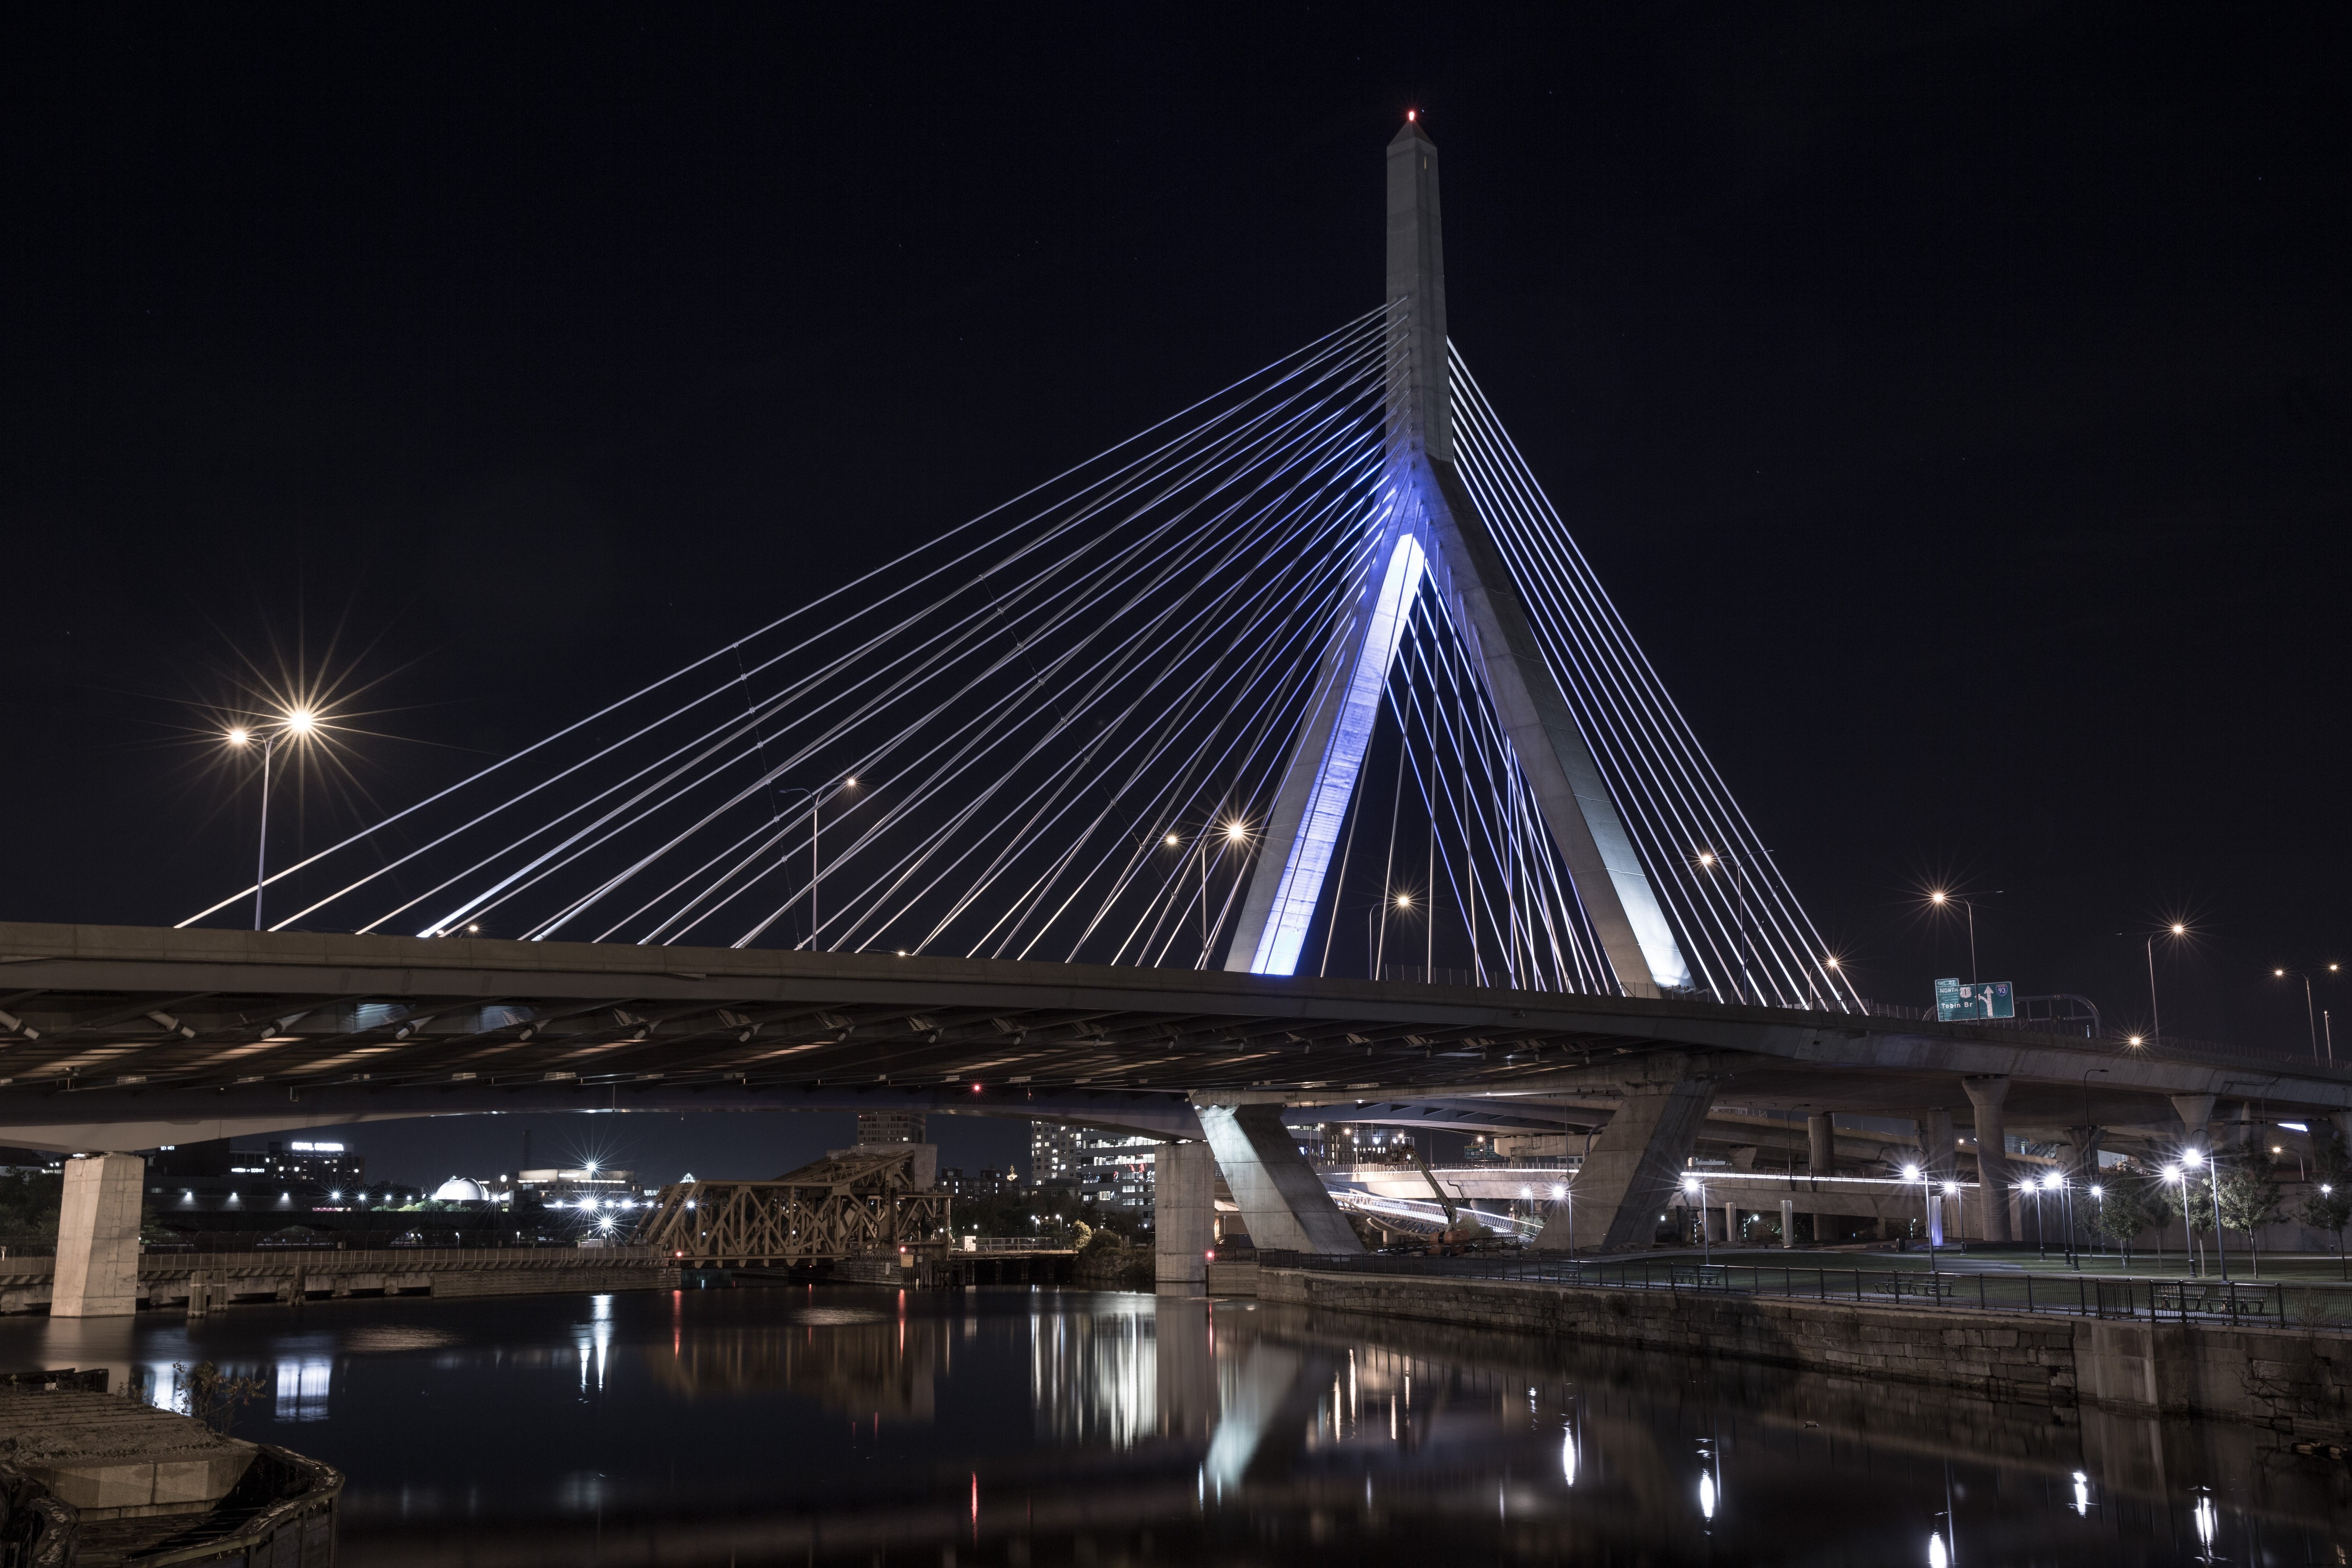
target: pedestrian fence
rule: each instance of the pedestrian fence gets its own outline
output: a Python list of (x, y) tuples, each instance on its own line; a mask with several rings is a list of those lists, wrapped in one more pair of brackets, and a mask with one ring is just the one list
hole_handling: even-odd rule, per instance
[(1618, 1289), (1767, 1297), (1906, 1308), (1960, 1308), (1980, 1311), (2156, 1321), (2214, 1322), (2352, 1331), (2352, 1291), (2323, 1284), (2167, 1278), (2121, 1278), (2008, 1271), (1958, 1272), (1713, 1263), (1697, 1260), (1591, 1261), (1558, 1256), (1471, 1255), (1459, 1257), (1312, 1254), (1262, 1248), (1257, 1256), (1263, 1268), (1410, 1277), (1431, 1277)]

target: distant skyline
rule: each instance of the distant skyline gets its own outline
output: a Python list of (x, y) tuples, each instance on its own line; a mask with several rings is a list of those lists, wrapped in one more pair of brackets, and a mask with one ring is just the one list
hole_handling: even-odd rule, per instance
[[(2227, 14), (2019, 5), (1932, 16), (1835, 6), (1717, 16), (1543, 7), (780, 14), (693, 17), (54, 14), (8, 21), (7, 380), (0, 506), (11, 578), (0, 919), (169, 924), (249, 880), (254, 797), (211, 735), (262, 671), (328, 668), (359, 690), (343, 774), (290, 782), (272, 807), (279, 855), (404, 803), (997, 502), (1368, 307), (1381, 286), (1381, 146), (1412, 107), (1444, 149), (1452, 332), (1782, 868), (1867, 995), (1927, 1007), (1937, 976), (1971, 977), (1965, 927), (1926, 892), (1977, 894), (1977, 976), (2092, 997), (2118, 1027), (2147, 1021), (2147, 935), (2184, 921), (2155, 953), (2167, 1033), (2302, 1045), (2305, 996), (2273, 970), (2352, 958), (2340, 898), (2346, 510), (2352, 489), (2343, 13), (2316, 6)], [(621, 1138), (652, 1173), (724, 1153), (730, 1175), (774, 1174), (847, 1126), (657, 1117)], [(373, 1124), (351, 1135), (391, 1175), (512, 1166), (521, 1121)], [(1002, 1163), (1024, 1145), (1017, 1126), (952, 1123), (947, 1163)], [(2352, 987), (2326, 977), (2315, 1000), (2341, 1014)]]

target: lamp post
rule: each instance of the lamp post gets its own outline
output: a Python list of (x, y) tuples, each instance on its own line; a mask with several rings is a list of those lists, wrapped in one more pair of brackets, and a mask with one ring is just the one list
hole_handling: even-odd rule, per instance
[(1702, 869), (1711, 869), (1720, 863), (1731, 877), (1738, 919), (1738, 981), (1735, 984), (1736, 998), (1741, 1005), (1748, 1005), (1752, 1001), (1753, 979), (1750, 970), (1752, 942), (1749, 929), (1747, 891), (1744, 879), (1739, 876), (1738, 863), (1734, 857), (1711, 850), (1701, 850), (1696, 858)]
[[(2306, 995), (2306, 1015), (2311, 1047), (2315, 1061), (2322, 1060), (2320, 1037), (2310, 976), (2306, 971), (2277, 968), (2273, 972), (2276, 978), (2297, 978), (2303, 983)], [(2326, 1060), (2332, 1065), (2332, 1029)], [(2332, 963), (2327, 967), (2330, 973), (2338, 972), (2341, 965)]]
[(1552, 1194), (1555, 1202), (1566, 1206), (1570, 1244), (1569, 1251), (1572, 1260), (1576, 1255), (1575, 1223), (1571, 1192), (1569, 1183), (1554, 1184)]
[(274, 723), (260, 727), (236, 726), (227, 731), (224, 739), (232, 748), (249, 748), (257, 737), (261, 749), (259, 830), (257, 835), (254, 929), (260, 931), (265, 924), (263, 916), (271, 762), (276, 745), (281, 738), (297, 744), (313, 735), (320, 722), (319, 715), (308, 707), (299, 707), (287, 710)]
[(2104, 1222), (2104, 1186), (2094, 1183), (2087, 1191), (2098, 1206), (2096, 1223), (2098, 1226), (2099, 1253), (2104, 1258), (2104, 1244), (2106, 1237)]
[[(819, 789), (794, 786), (781, 792), (785, 799), (796, 795), (807, 796), (810, 809), (812, 882), (809, 898), (811, 928), (808, 945), (812, 952), (818, 951), (819, 890), (821, 880), (821, 863), (819, 856), (820, 805), (823, 797)], [(859, 784), (856, 776), (847, 776), (841, 783), (838, 789), (855, 789)]]
[(2024, 1190), (2032, 1194), (2034, 1203), (2037, 1239), (2037, 1259), (2046, 1260), (2046, 1245), (2044, 1235), (2042, 1197), (2043, 1187), (2042, 1183), (2029, 1175), (2022, 1184)]
[[(1963, 907), (1966, 912), (1970, 954), (1970, 982), (1973, 985), (1979, 982), (1977, 952), (1973, 925), (1973, 899), (1952, 894), (1938, 889), (1928, 894), (1930, 904), (1938, 909), (1956, 903)], [(1979, 896), (1996, 896), (2002, 890), (1995, 889), (1992, 893)]]
[(1696, 1195), (1698, 1201), (1703, 1257), (1703, 1264), (1711, 1264), (1711, 1251), (1707, 1231), (1708, 1219), (1710, 1209), (1702, 1178), (1695, 1173), (1686, 1173), (1683, 1179), (1683, 1189), (1686, 1195)]
[(1914, 1163), (1904, 1166), (1903, 1173), (1906, 1182), (1918, 1182), (1922, 1187), (1923, 1200), (1923, 1223), (1927, 1226), (1931, 1275), (1938, 1271), (1935, 1232), (1937, 1227), (1931, 1207), (1933, 1202), (1931, 1179), (1920, 1165)]
[(2183, 938), (2187, 932), (2185, 923), (2177, 921), (2169, 923), (2165, 933), (2151, 933), (2147, 936), (2145, 944), (2151, 1005), (2151, 1022), (2150, 1036), (2151, 1043), (2160, 1045), (2160, 1014), (2158, 1010), (2155, 972), (2153, 963), (2153, 942), (2155, 934), (2168, 934), (2176, 939)]
[(2230, 1279), (2218, 1193), (2219, 1160), (2210, 1154), (2192, 1148), (2183, 1152), (2183, 1164), (2192, 1171), (2201, 1168), (2206, 1171), (2211, 1195), (2215, 1226), (2215, 1248), (2217, 1266), (2225, 1283)]

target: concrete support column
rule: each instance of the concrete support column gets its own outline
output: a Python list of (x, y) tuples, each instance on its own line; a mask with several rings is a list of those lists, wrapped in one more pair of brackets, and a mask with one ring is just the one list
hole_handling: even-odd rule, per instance
[(1945, 1182), (1957, 1179), (1957, 1138), (1953, 1116), (1949, 1110), (1938, 1107), (1924, 1111), (1915, 1120), (1922, 1150), (1922, 1163), (1929, 1201), (1926, 1204), (1929, 1246), (1941, 1247), (1947, 1243), (1946, 1215), (1941, 1188)]
[(1795, 1205), (1793, 1200), (1782, 1198), (1780, 1202), (1780, 1245), (1784, 1249), (1793, 1247), (1793, 1223)]
[(1257, 1247), (1323, 1254), (1360, 1254), (1365, 1248), (1281, 1120), (1282, 1106), (1271, 1102), (1237, 1106), (1199, 1104), (1196, 1109), (1205, 1137)]
[(1214, 1154), (1206, 1142), (1163, 1143), (1156, 1152), (1154, 1191), (1155, 1283), (1160, 1289), (1195, 1291), (1205, 1286), (1206, 1254), (1213, 1246), (1213, 1217)]
[(2185, 1138), (2189, 1145), (2202, 1150), (2210, 1147), (2210, 1130), (2215, 1097), (2210, 1094), (2181, 1094), (2169, 1097), (2183, 1125)]
[[(1686, 1058), (1661, 1056), (1641, 1065), (1645, 1076), (1621, 1086), (1622, 1104), (1593, 1142), (1569, 1197), (1580, 1210), (1580, 1240), (1602, 1251), (1645, 1249), (1653, 1244), (1659, 1216), (1675, 1192), (1714, 1094), (1713, 1079), (1694, 1071)], [(1549, 1217), (1533, 1245), (1540, 1250), (1566, 1250), (1570, 1226), (1562, 1205)]]
[(2330, 1112), (2330, 1120), (2338, 1135), (2343, 1139), (2348, 1150), (2352, 1150), (2352, 1111)]
[[(1826, 1176), (1836, 1174), (1834, 1119), (1830, 1113), (1811, 1113), (1807, 1118), (1809, 1171), (1812, 1175)], [(1813, 1241), (1818, 1244), (1827, 1240), (1828, 1214), (1815, 1210), (1813, 1216)]]
[(1736, 1201), (1727, 1201), (1724, 1206), (1725, 1214), (1725, 1239), (1727, 1245), (1738, 1246), (1740, 1240), (1738, 1221), (1739, 1211)]
[(144, 1159), (131, 1154), (110, 1153), (66, 1162), (51, 1310), (52, 1318), (129, 1316), (135, 1312), (138, 1289), (139, 1231), (145, 1168)]
[(1962, 1081), (1973, 1110), (1982, 1225), (1985, 1240), (2007, 1243), (2014, 1239), (2011, 1220), (2003, 1107), (2011, 1081), (2007, 1077), (1985, 1076), (1967, 1078)]

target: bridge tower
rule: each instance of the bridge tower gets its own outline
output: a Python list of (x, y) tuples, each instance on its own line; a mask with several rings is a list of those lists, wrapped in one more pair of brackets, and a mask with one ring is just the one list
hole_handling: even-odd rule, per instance
[(1318, 666), (1307, 717), (1282, 778), (1226, 962), (1229, 971), (1286, 975), (1295, 973), (1381, 710), (1383, 692), (1415, 598), (1424, 586), (1443, 595), (1619, 984), (1627, 995), (1653, 997), (1689, 988), (1689, 969), (1588, 743), (1545, 657), (1495, 540), (1454, 468), (1437, 148), (1413, 115), (1387, 147), (1387, 363), (1384, 503), (1360, 600)]

